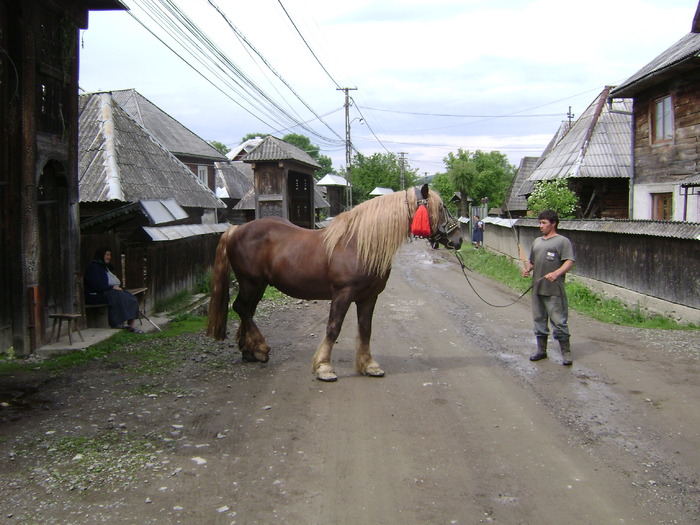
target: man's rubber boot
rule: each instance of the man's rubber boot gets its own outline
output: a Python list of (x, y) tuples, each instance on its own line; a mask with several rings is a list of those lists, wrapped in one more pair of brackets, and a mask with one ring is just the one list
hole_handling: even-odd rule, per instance
[(530, 361), (538, 361), (547, 358), (547, 348), (548, 336), (537, 336), (537, 353), (529, 357)]
[(570, 366), (573, 364), (571, 351), (570, 348), (570, 339), (560, 340), (559, 342), (562, 355), (562, 365), (566, 366)]

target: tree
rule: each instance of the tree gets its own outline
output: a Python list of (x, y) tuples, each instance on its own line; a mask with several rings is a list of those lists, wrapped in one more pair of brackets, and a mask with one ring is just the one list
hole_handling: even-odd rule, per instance
[[(353, 195), (353, 204), (357, 204), (370, 198), (369, 194), (375, 187), (385, 187), (398, 191), (402, 189), (400, 159), (394, 153), (376, 153), (370, 156), (365, 156), (358, 152), (354, 157), (353, 164), (351, 168), (351, 180)], [(419, 179), (416, 169), (404, 166), (404, 187), (408, 188), (415, 185)]]
[(309, 138), (303, 135), (291, 133), (284, 136), (282, 140), (295, 146), (309, 154), (322, 167), (315, 174), (316, 180), (320, 180), (324, 176), (329, 173), (333, 172), (332, 164), (332, 160), (330, 157), (320, 154), (320, 148), (312, 143)]
[(505, 198), (506, 193), (515, 176), (516, 168), (509, 163), (506, 156), (498, 151), (486, 152), (478, 150), (474, 153), (460, 148), (456, 154), (451, 152), (444, 160), (447, 169), (447, 173), (453, 184), (454, 190), (460, 194), (461, 202), (461, 214), (465, 217), (468, 213), (467, 202), (469, 196), (477, 202), (486, 197), (493, 206), (501, 206)]
[(433, 190), (440, 194), (444, 204), (448, 208), (452, 214), (460, 214), (460, 210), (457, 210), (457, 204), (451, 200), (456, 191), (450, 177), (445, 173), (438, 173), (433, 178), (431, 184)]
[(568, 187), (568, 179), (557, 179), (553, 181), (542, 181), (536, 182), (533, 191), (527, 199), (528, 210), (538, 213), (545, 209), (552, 209), (558, 214), (560, 218), (574, 218), (579, 206), (579, 199), (575, 192), (571, 191)]
[(213, 140), (212, 140), (208, 143), (223, 155), (226, 155), (232, 150), (224, 144), (220, 142)]

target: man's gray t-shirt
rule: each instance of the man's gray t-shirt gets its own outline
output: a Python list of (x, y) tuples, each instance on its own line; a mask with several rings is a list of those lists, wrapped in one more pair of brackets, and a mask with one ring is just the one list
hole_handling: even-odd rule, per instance
[(563, 295), (564, 290), (565, 274), (562, 275), (553, 282), (543, 279), (545, 275), (560, 268), (565, 260), (575, 260), (572, 245), (568, 238), (558, 234), (547, 239), (542, 237), (536, 238), (532, 245), (529, 260), (534, 265), (533, 274), (533, 279), (535, 283), (533, 289), (533, 294), (552, 296), (556, 296)]

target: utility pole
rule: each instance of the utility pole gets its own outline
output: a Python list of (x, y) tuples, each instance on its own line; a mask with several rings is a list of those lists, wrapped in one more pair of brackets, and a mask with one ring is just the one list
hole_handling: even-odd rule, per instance
[(351, 151), (352, 147), (349, 111), (350, 103), (349, 90), (357, 90), (357, 88), (351, 88), (347, 87), (345, 88), (336, 88), (340, 91), (344, 91), (345, 95), (345, 101), (344, 105), (345, 109), (345, 132), (346, 137), (345, 141), (346, 151), (346, 178), (348, 185), (348, 190), (346, 193), (346, 209), (352, 209), (352, 194), (351, 171)]
[(571, 109), (572, 109), (570, 105), (568, 111), (567, 116), (569, 123), (570, 126), (575, 115), (572, 113)]
[(400, 178), (401, 190), (405, 190), (405, 158), (404, 156), (408, 153), (406, 152), (399, 152), (400, 157), (399, 161), (400, 171)]

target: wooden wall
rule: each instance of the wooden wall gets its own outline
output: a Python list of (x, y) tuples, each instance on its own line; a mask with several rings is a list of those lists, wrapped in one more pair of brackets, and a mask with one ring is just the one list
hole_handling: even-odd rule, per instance
[[(696, 69), (655, 87), (635, 97), (634, 111), (635, 129), (634, 147), (635, 163), (635, 183), (642, 184), (666, 181), (672, 182), (698, 173), (698, 165), (700, 157), (700, 145), (697, 140), (700, 134), (700, 70)], [(674, 122), (675, 134), (673, 141), (661, 143), (652, 143), (652, 106), (655, 100), (670, 93), (674, 106)]]

